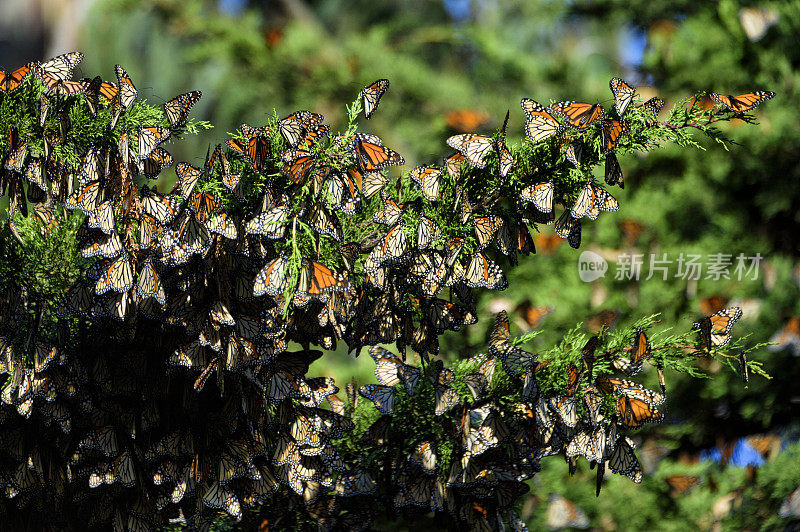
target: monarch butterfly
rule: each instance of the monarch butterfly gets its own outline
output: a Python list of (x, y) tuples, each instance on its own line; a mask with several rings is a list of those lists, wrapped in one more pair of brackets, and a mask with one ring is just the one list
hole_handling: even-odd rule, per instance
[(136, 288), (137, 293), (142, 299), (151, 298), (155, 299), (159, 304), (164, 305), (166, 300), (165, 292), (154, 264), (152, 260), (146, 260), (141, 266), (138, 276)]
[(386, 79), (379, 79), (364, 87), (361, 92), (362, 94), (362, 102), (366, 120), (370, 118), (373, 112), (377, 109), (380, 99), (389, 87), (389, 81)]
[(261, 172), (264, 168), (265, 162), (269, 159), (270, 145), (268, 138), (269, 131), (263, 128), (253, 128), (246, 124), (242, 124), (240, 128), (244, 135), (248, 138), (246, 147), (242, 143), (235, 139), (230, 139), (225, 143), (229, 148), (247, 157), (251, 163), (252, 168), (257, 172)]
[(437, 383), (434, 384), (435, 394), (435, 405), (434, 412), (436, 416), (441, 415), (448, 411), (459, 403), (459, 397), (456, 391), (450, 386)]
[(139, 172), (149, 179), (156, 179), (161, 171), (173, 164), (173, 158), (171, 154), (161, 147), (156, 147), (148, 157), (140, 161), (138, 165)]
[(488, 388), (491, 384), (496, 364), (496, 359), (493, 357), (488, 357), (479, 367), (479, 372), (466, 375), (464, 381), (473, 396), (474, 400), (478, 400)]
[(501, 130), (500, 138), (498, 139), (496, 148), (499, 155), (498, 168), (498, 172), (501, 177), (506, 177), (514, 165), (514, 157), (510, 152), (505, 142), (506, 134), (506, 130), (510, 112), (508, 110)]
[(561, 238), (566, 239), (570, 246), (575, 249), (579, 248), (581, 240), (581, 224), (580, 219), (575, 218), (571, 215), (571, 211), (566, 210), (559, 218), (555, 225), (555, 234)]
[(790, 318), (783, 327), (775, 332), (770, 339), (770, 342), (775, 344), (768, 347), (769, 351), (777, 351), (786, 350), (796, 356), (800, 353), (800, 318), (795, 316)]
[(350, 284), (344, 276), (319, 263), (304, 258), (303, 262), (296, 294), (301, 298), (305, 297), (326, 300), (327, 294), (334, 291), (342, 292), (351, 290)]
[(424, 310), (424, 315), (433, 328), (440, 333), (446, 330), (460, 330), (461, 325), (474, 323), (476, 320), (475, 316), (467, 309), (445, 300), (439, 299), (434, 299), (429, 302)]
[(240, 502), (237, 497), (231, 489), (226, 487), (222, 487), (219, 482), (214, 482), (203, 495), (201, 500), (208, 507), (219, 509), (223, 509), (230, 515), (238, 520), (242, 514)]
[(615, 149), (617, 146), (619, 139), (623, 136), (629, 134), (630, 130), (630, 124), (626, 121), (614, 120), (608, 119), (601, 122), (602, 132), (603, 153), (606, 154)]
[(168, 195), (162, 195), (155, 191), (149, 189), (145, 186), (143, 189), (143, 193), (141, 201), (143, 212), (156, 219), (160, 224), (165, 225), (171, 222), (178, 213), (179, 205), (174, 196)]
[(428, 441), (424, 441), (417, 444), (409, 459), (412, 463), (419, 465), (427, 474), (433, 474), (436, 470), (436, 455), (433, 442)]
[(376, 363), (375, 374), (377, 379), (382, 385), (389, 386), (393, 386), (402, 382), (405, 387), (408, 394), (413, 395), (417, 384), (421, 376), (421, 371), (417, 368), (403, 363), (397, 355), (379, 346), (374, 346), (369, 349), (370, 355)]
[(156, 241), (156, 237), (161, 228), (155, 218), (143, 212), (139, 220), (138, 243), (141, 248), (146, 249), (151, 248)]
[(466, 159), (466, 157), (460, 153), (456, 152), (445, 159), (445, 167), (450, 174), (455, 178), (458, 178), (460, 175), (462, 164)]
[(363, 195), (365, 199), (369, 199), (384, 188), (388, 182), (388, 177), (379, 171), (374, 171), (363, 173), (359, 170), (348, 168), (348, 174), (351, 179), (355, 181), (356, 185)]
[(38, 65), (38, 70), (43, 71), (60, 80), (66, 80), (72, 77), (72, 73), (74, 69), (82, 60), (84, 56), (79, 52), (70, 52), (58, 56)]
[(577, 398), (569, 395), (559, 395), (551, 399), (551, 404), (560, 417), (562, 423), (570, 428), (575, 427), (578, 421), (577, 404)]
[(429, 247), (431, 243), (439, 239), (442, 235), (441, 228), (433, 221), (424, 216), (419, 219), (419, 223), (417, 233), (417, 247), (420, 249), (425, 249)]
[(411, 173), (411, 178), (421, 189), (424, 198), (430, 201), (438, 201), (440, 196), (440, 180), (443, 173), (439, 168), (422, 166), (414, 169)]
[(499, 265), (478, 251), (472, 258), (465, 275), (465, 281), (468, 287), (483, 287), (492, 290), (505, 290), (508, 285), (507, 281)]
[(352, 180), (337, 172), (331, 172), (326, 188), (326, 198), (329, 205), (334, 208), (340, 210), (346, 214), (352, 215), (359, 211), (361, 206), (361, 200), (360, 196), (356, 191), (356, 183)]
[(614, 76), (610, 81), (609, 85), (614, 98), (614, 108), (618, 117), (622, 117), (622, 116), (635, 95), (635, 89), (623, 80)]
[(189, 254), (193, 254), (204, 255), (212, 243), (212, 236), (206, 224), (186, 210), (181, 221), (179, 221), (178, 236), (181, 240)]
[(592, 425), (595, 426), (599, 425), (605, 418), (603, 414), (602, 409), (604, 403), (603, 396), (595, 391), (594, 387), (590, 387), (587, 391), (584, 399), (587, 409), (589, 415), (589, 419)]
[(102, 176), (100, 166), (98, 159), (98, 154), (96, 149), (89, 149), (84, 158), (84, 162), (79, 175), (78, 176), (78, 183), (80, 187), (84, 187), (93, 182), (101, 180)]
[(321, 124), (317, 124), (306, 129), (305, 137), (298, 146), (299, 147), (305, 150), (309, 150), (325, 136), (331, 130), (328, 126)]
[(596, 219), (600, 211), (615, 211), (619, 209), (619, 203), (611, 194), (604, 190), (594, 186), (591, 181), (587, 181), (579, 194), (577, 199), (570, 212), (574, 218), (579, 218), (586, 216), (592, 220)]
[(571, 101), (565, 101), (552, 104), (549, 108), (566, 121), (566, 125), (578, 131), (584, 131), (603, 118), (603, 108), (598, 104), (593, 104)]
[(374, 384), (370, 384), (361, 387), (358, 394), (373, 402), (375, 406), (381, 413), (389, 415), (393, 414), (394, 410), (394, 405), (396, 397), (396, 391), (394, 387)]
[(724, 95), (712, 92), (709, 93), (709, 97), (715, 102), (723, 105), (733, 112), (738, 113), (746, 112), (752, 110), (762, 102), (772, 99), (776, 94), (771, 91), (757, 91), (749, 93), (743, 94), (737, 96), (729, 95)]
[(9, 127), (9, 145), (10, 151), (4, 163), (4, 169), (11, 170), (21, 174), (24, 168), (24, 162), (27, 152), (28, 142), (26, 141), (20, 142), (18, 129), (14, 126)]
[(635, 382), (623, 379), (608, 377), (596, 377), (595, 382), (596, 388), (606, 394), (611, 394), (633, 398), (656, 405), (664, 402), (664, 396), (654, 391), (645, 388)]
[(191, 109), (202, 96), (202, 91), (192, 91), (180, 95), (164, 103), (164, 109), (170, 123), (170, 128), (181, 126), (185, 124)]
[(285, 206), (278, 206), (258, 215), (246, 223), (246, 232), (250, 234), (258, 234), (266, 236), (267, 238), (276, 240), (282, 238), (285, 233), (286, 225), (289, 219), (289, 209)]
[[(173, 229), (159, 232), (158, 244), (159, 243), (163, 262), (170, 265), (177, 265), (184, 264), (189, 261), (192, 255), (203, 250), (195, 250), (193, 251), (188, 248), (187, 242), (181, 239), (179, 233)], [(188, 227), (186, 224), (189, 220), (194, 221), (193, 231), (202, 226), (193, 216), (186, 216), (182, 222), (181, 225), (185, 232)]]
[(606, 153), (605, 168), (605, 181), (609, 186), (619, 185), (619, 187), (624, 189), (624, 179), (622, 171), (615, 154), (612, 152)]
[(197, 183), (202, 175), (201, 170), (185, 162), (181, 162), (177, 164), (175, 169), (178, 179), (176, 186), (180, 191), (181, 195), (184, 199), (188, 199)]
[(41, 69), (37, 71), (37, 75), (46, 87), (46, 93), (52, 95), (72, 95), (84, 93), (89, 85), (89, 81), (71, 81), (67, 79), (63, 79), (48, 72)]
[(224, 154), (220, 153), (221, 169), (221, 177), (222, 183), (234, 196), (240, 202), (244, 201), (244, 195), (243, 184), (241, 180), (241, 174), (234, 174), (232, 173), (230, 164), (227, 158)]
[(645, 423), (658, 423), (662, 422), (664, 418), (664, 414), (658, 410), (650, 403), (641, 399), (623, 395), (617, 399), (616, 406), (616, 412), (620, 418), (619, 423), (626, 428), (637, 428), (641, 426)]
[(101, 94), (107, 101), (112, 101), (116, 96), (118, 91), (115, 84), (103, 81), (99, 75), (92, 79), (83, 79), (81, 80), (85, 85), (84, 95), (87, 105), (92, 116), (96, 116), (99, 107)]
[(24, 80), (36, 67), (36, 63), (32, 62), (16, 69), (10, 73), (0, 69), (0, 91), (6, 94), (11, 94), (19, 88)]
[(664, 105), (664, 101), (657, 97), (653, 97), (640, 106), (657, 116), (663, 107)]
[(80, 250), (81, 254), (84, 258), (91, 258), (99, 255), (105, 258), (115, 258), (123, 252), (122, 244), (117, 234), (112, 232), (109, 236), (102, 233), (100, 239), (93, 242), (88, 246)]
[(669, 496), (674, 498), (688, 492), (689, 490), (700, 482), (700, 477), (689, 475), (671, 475), (671, 476), (664, 478), (669, 488)]
[(298, 111), (291, 114), (279, 122), (279, 128), (282, 135), (291, 147), (297, 147), (300, 142), (306, 135), (308, 130), (320, 124), (325, 119), (322, 115), (306, 111)]
[(693, 323), (692, 329), (700, 331), (701, 336), (707, 349), (725, 347), (731, 340), (730, 332), (733, 326), (742, 317), (742, 309), (738, 307), (729, 307), (713, 314)]
[(459, 282), (464, 277), (464, 267), (459, 263), (451, 262), (437, 253), (428, 256), (424, 255), (418, 256), (418, 262), (415, 266), (417, 267), (416, 271), (412, 270), (411, 274), (422, 278), (422, 284), (423, 294), (427, 297), (432, 297), (440, 292), (442, 288), (452, 286)]
[(386, 147), (382, 146), (382, 140), (377, 136), (360, 133), (356, 133), (354, 138), (353, 151), (356, 158), (362, 170), (367, 171), (380, 170), (388, 166), (398, 166), (404, 164), (404, 160), (402, 156), (396, 152)]
[(630, 362), (619, 359), (613, 361), (615, 367), (629, 376), (634, 376), (641, 370), (643, 362), (651, 356), (651, 348), (650, 343), (643, 329), (639, 327), (636, 332), (630, 358)]
[(100, 181), (92, 181), (84, 187), (75, 190), (66, 200), (64, 204), (64, 209), (80, 209), (85, 212), (91, 212), (96, 209), (100, 198), (101, 190)]
[(281, 171), (283, 175), (290, 177), (295, 184), (299, 184), (305, 180), (316, 161), (315, 156), (310, 152), (298, 149), (284, 152), (283, 157), (284, 164)]
[(528, 255), (536, 252), (534, 243), (529, 231), (525, 223), (520, 222), (517, 226), (516, 251), (524, 255)]
[(273, 296), (283, 294), (289, 286), (291, 279), (291, 272), (289, 268), (289, 256), (281, 256), (267, 263), (264, 267), (257, 275), (255, 279), (253, 294), (257, 296), (268, 294)]
[(99, 296), (110, 290), (120, 293), (126, 292), (133, 286), (134, 266), (130, 256), (126, 253), (122, 253), (119, 257), (112, 261), (108, 261), (105, 269), (96, 283), (95, 291)]
[(700, 309), (703, 314), (712, 314), (725, 308), (729, 300), (725, 297), (717, 294), (708, 297), (700, 299), (699, 304)]
[(567, 395), (571, 396), (576, 393), (582, 377), (582, 373), (574, 363), (569, 363), (567, 370), (568, 382), (567, 391)]
[(564, 128), (552, 115), (547, 109), (532, 99), (526, 98), (521, 99), (521, 105), (526, 115), (525, 135), (535, 143), (543, 141), (562, 132)]
[(140, 127), (138, 137), (138, 143), (139, 159), (142, 160), (148, 158), (155, 148), (170, 137), (170, 129), (157, 126), (149, 126), (147, 127)]
[(581, 430), (570, 440), (565, 449), (565, 455), (569, 458), (577, 456), (583, 456), (590, 460), (594, 459), (595, 450), (592, 444), (592, 433), (588, 430), (584, 429)]
[[(39, 126), (40, 128), (44, 128), (51, 101), (44, 92), (40, 96), (40, 103)], [(5, 75), (5, 73), (0, 69), (0, 76)], [(0, 81), (0, 86), (2, 86), (2, 81)]]
[(549, 499), (547, 513), (547, 525), (548, 529), (555, 530), (570, 528), (588, 528), (590, 523), (589, 519), (584, 512), (571, 501), (558, 494), (552, 494)]
[(287, 397), (301, 397), (310, 395), (310, 389), (302, 379), (289, 371), (280, 369), (273, 372), (270, 377), (269, 382), (266, 388), (267, 397), (271, 403), (278, 403)]
[(128, 74), (122, 66), (116, 64), (115, 71), (118, 81), (117, 87), (118, 91), (117, 96), (112, 103), (112, 118), (110, 124), (110, 129), (114, 129), (117, 123), (119, 118), (123, 112), (128, 110), (135, 100), (138, 92)]
[(580, 169), (582, 162), (582, 157), (583, 149), (584, 145), (582, 139), (576, 139), (568, 144), (565, 150), (565, 158), (576, 168)]
[(460, 152), (471, 165), (477, 168), (484, 168), (486, 164), (485, 158), (489, 155), (494, 147), (494, 143), (490, 137), (474, 134), (462, 134), (453, 136), (447, 139), (447, 144), (454, 149)]
[(377, 267), (388, 261), (394, 263), (407, 261), (408, 242), (401, 223), (392, 227), (368, 256), (367, 261), (374, 265), (371, 269), (365, 264), (365, 271), (372, 274), (377, 268)]
[(490, 215), (473, 219), (473, 226), (478, 242), (478, 246), (475, 250), (480, 251), (487, 247), (491, 242), (494, 236), (500, 228), (505, 224), (501, 217), (494, 215)]
[(521, 315), (524, 322), (524, 326), (530, 329), (535, 329), (541, 324), (541, 320), (553, 311), (553, 307), (541, 307), (535, 306), (527, 299), (517, 306), (516, 311), (517, 314)]
[(332, 396), (340, 390), (335, 384), (333, 379), (329, 377), (316, 377), (318, 378), (307, 379), (307, 384), (309, 388), (309, 399), (306, 401), (300, 401), (306, 406), (317, 408), (327, 397)]
[[(744, 7), (739, 10), (739, 21), (744, 32), (749, 40), (753, 42), (757, 42), (765, 35), (768, 30), (780, 20), (780, 16), (777, 11), (768, 8), (750, 7)], [(800, 514), (800, 510), (794, 514), (796, 515)], [(800, 496), (800, 490), (796, 493)], [(780, 517), (786, 517), (786, 515), (780, 515)], [(800, 502), (799, 498), (796, 502)]]
[(219, 212), (223, 206), (221, 199), (215, 194), (208, 192), (195, 192), (189, 199), (187, 203), (190, 208), (201, 222), (205, 222), (211, 215)]
[(383, 207), (374, 214), (372, 220), (376, 223), (387, 225), (392, 225), (400, 220), (403, 210), (409, 206), (409, 203), (398, 203), (382, 190), (380, 195), (383, 205)]
[[(46, 159), (51, 160), (50, 155), (52, 151), (53, 146), (60, 145), (63, 141), (64, 137), (58, 132), (52, 128), (44, 128), (42, 133), (44, 149), (44, 155)], [(48, 162), (48, 164), (54, 164), (49, 162)]]
[(347, 475), (340, 475), (336, 488), (335, 493), (340, 496), (344, 497), (348, 497), (356, 495), (367, 495), (373, 493), (377, 490), (377, 484), (365, 468), (357, 467)]
[(524, 188), (520, 194), (520, 201), (532, 203), (538, 210), (544, 213), (548, 213), (552, 211), (553, 207), (553, 195), (554, 189), (552, 180), (546, 182), (538, 183)]
[(127, 131), (123, 131), (120, 135), (117, 144), (117, 151), (121, 162), (120, 169), (125, 168), (129, 165), (130, 161), (130, 148), (128, 140), (128, 135)]

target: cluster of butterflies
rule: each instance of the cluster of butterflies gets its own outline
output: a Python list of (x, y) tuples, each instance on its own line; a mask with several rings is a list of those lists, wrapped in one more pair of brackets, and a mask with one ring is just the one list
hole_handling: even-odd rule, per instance
[[(510, 344), (507, 319), (496, 328), (488, 356), (465, 382), (476, 401), (463, 403), (454, 373), (435, 361), (426, 372), (404, 363), (407, 346), (427, 359), (439, 353), (438, 336), (477, 321), (472, 288), (506, 289), (505, 275), (488, 250), (493, 245), (511, 261), (534, 250), (527, 223), (541, 223), (554, 187), (523, 191), (518, 202), (522, 221), (494, 209), (500, 196), (484, 197), (465, 184), (483, 168), (505, 179), (517, 165), (505, 142), (505, 123), (498, 139), (468, 133), (447, 139), (456, 152), (443, 165), (414, 168), (405, 189), (399, 180), (393, 188), (384, 170), (405, 162), (377, 136), (363, 133), (332, 139), (321, 115), (300, 110), (267, 127), (242, 126), (235, 136), (207, 153), (204, 164), (176, 163), (177, 183), (167, 194), (150, 185), (174, 160), (164, 146), (183, 127), (201, 94), (196, 90), (166, 101), (161, 122), (139, 125), (129, 115), (139, 93), (124, 67), (116, 66), (116, 82), (70, 78), (83, 55), (76, 52), (0, 74), (3, 99), (37, 92), (36, 127), (8, 126), (8, 151), (0, 176), (0, 191), (9, 193), (11, 230), (15, 215), (27, 216), (29, 203), (47, 228), (63, 223), (64, 211), (81, 211), (86, 216), (76, 235), (80, 254), (91, 263), (58, 305), (56, 324), (21, 337), (22, 323), (37, 328), (44, 309), (19, 287), (5, 286), (0, 303), (0, 373), (13, 375), (0, 396), (3, 513), (25, 519), (32, 513), (66, 528), (70, 520), (139, 531), (164, 524), (165, 516), (182, 515), (192, 526), (205, 527), (220, 509), (236, 517), (255, 505), (279, 508), (288, 488), (291, 504), (325, 526), (362, 526), (374, 517), (364, 500), (381, 490), (399, 512), (411, 508), (446, 511), (469, 529), (513, 519), (512, 503), (528, 489), (521, 481), (533, 475), (542, 445), (529, 438), (537, 416), (522, 408), (512, 420), (487, 400), (496, 361), (522, 385), (529, 404), (539, 405), (535, 358)], [(355, 428), (350, 417), (359, 396), (371, 401), (384, 416), (367, 434), (377, 446), (391, 436), (391, 417), (403, 391), (411, 397), (421, 388), (432, 390), (434, 416), (443, 423), (459, 411), (459, 432), (452, 434), (461, 452), (445, 482), (437, 474), (435, 441), (420, 439), (410, 457), (392, 461), (391, 492), (382, 483), (379, 472), (335, 443)], [(337, 399), (333, 379), (306, 377), (310, 363), (323, 355), (309, 344), (333, 349), (343, 339), (351, 349), (395, 343), (402, 355), (372, 347), (379, 384), (347, 388), (347, 402)], [(527, 134), (537, 142), (559, 134), (563, 126), (584, 132), (602, 117), (602, 109), (566, 101), (550, 109), (566, 123), (542, 138), (533, 106), (522, 102), (528, 116)], [(107, 140), (84, 147), (77, 168), (60, 157), (71, 137), (69, 114), (83, 112), (107, 129)], [(601, 393), (619, 396), (617, 417), (632, 427), (647, 419), (657, 400), (637, 387), (611, 383)], [(568, 215), (573, 221), (614, 207), (615, 199), (588, 182)], [(571, 393), (543, 407), (556, 428), (581, 432), (562, 421), (584, 390), (576, 384)], [(361, 90), (365, 117), (370, 118), (390, 83), (380, 79)], [(618, 438), (606, 454), (613, 463), (632, 463), (632, 445)], [(510, 467), (502, 452), (525, 441), (530, 449)], [(628, 128), (616, 122), (607, 134), (609, 155)], [(345, 220), (369, 212), (359, 241)], [(270, 175), (259, 201), (251, 201), (254, 181)], [(321, 247), (336, 247), (338, 259), (322, 261)], [(720, 325), (715, 320), (699, 328), (717, 339)], [(444, 222), (454, 218), (462, 233), (446, 235)], [(571, 164), (581, 165), (578, 145), (566, 151)], [(611, 87), (628, 101), (616, 111), (621, 116), (634, 94)], [(630, 466), (610, 465), (614, 472), (625, 472)], [(453, 188), (455, 204), (444, 197)], [(304, 349), (289, 352), (290, 341)]]
[[(567, 366), (566, 393), (551, 396), (542, 392), (535, 376), (552, 362), (538, 362), (538, 356), (516, 346), (511, 339), (509, 318), (504, 310), (497, 315), (490, 339), (488, 354), (477, 355), (470, 362), (478, 371), (458, 377), (439, 363), (430, 364), (425, 372), (404, 362), (399, 356), (377, 345), (369, 350), (379, 384), (362, 385), (358, 395), (372, 402), (382, 416), (368, 429), (365, 443), (380, 446), (387, 444), (390, 419), (400, 401), (408, 402), (423, 389), (427, 389), (440, 430), (430, 429), (430, 434), (445, 434), (446, 442), (422, 434), (408, 455), (394, 454), (395, 507), (409, 506), (423, 512), (446, 510), (472, 528), (492, 530), (501, 522), (514, 522), (515, 516), (509, 512), (510, 503), (528, 490), (523, 482), (538, 471), (540, 458), (560, 454), (566, 458), (573, 473), (579, 456), (586, 458), (592, 468), (597, 467), (597, 491), (599, 495), (606, 468), (640, 483), (643, 471), (634, 451), (636, 445), (624, 432), (664, 420), (664, 413), (657, 407), (664, 402), (666, 392), (662, 366), (657, 365), (662, 392), (653, 391), (629, 379), (638, 374), (654, 352), (643, 328), (636, 329), (631, 347), (599, 353), (601, 338), (593, 335), (581, 350), (582, 369), (572, 363)], [(695, 322), (707, 349), (724, 347), (730, 340), (730, 330), (742, 311), (732, 306)], [(510, 408), (498, 406), (492, 393), (493, 377), (498, 366), (519, 386), (519, 402)], [(437, 471), (437, 447), (444, 445), (455, 450), (446, 478)], [(597, 360), (606, 360), (621, 376), (593, 370)], [(455, 381), (460, 380), (469, 394), (458, 394)], [(346, 404), (335, 398), (336, 404)]]

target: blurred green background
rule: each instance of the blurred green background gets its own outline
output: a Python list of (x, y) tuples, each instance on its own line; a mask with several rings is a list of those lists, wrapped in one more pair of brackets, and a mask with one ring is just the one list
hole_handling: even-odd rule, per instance
[[(644, 314), (660, 313), (664, 327), (688, 328), (695, 318), (734, 303), (745, 310), (734, 334), (749, 334), (751, 342), (779, 342), (756, 355), (773, 380), (754, 377), (746, 387), (738, 376), (702, 359), (697, 362), (711, 378), (699, 381), (667, 374), (668, 423), (640, 431), (641, 453), (648, 474), (642, 487), (619, 478), (609, 479), (599, 498), (594, 498), (593, 473), (582, 463), (574, 480), (557, 459), (547, 460), (521, 512), (534, 527), (570, 525), (603, 529), (771, 529), (797, 525), (798, 516), (779, 517), (781, 502), (800, 482), (797, 436), (800, 410), (800, 268), (800, 129), (797, 112), (800, 101), (800, 2), (597, 1), (399, 0), (384, 2), (357, 0), (7, 0), (0, 4), (0, 62), (7, 68), (75, 49), (86, 55), (77, 75), (112, 77), (115, 63), (123, 64), (146, 99), (157, 104), (188, 90), (204, 91), (192, 117), (212, 122), (216, 128), (169, 147), (176, 160), (201, 164), (208, 145), (222, 141), (243, 122), (260, 126), (273, 111), (282, 117), (300, 108), (321, 112), (334, 129), (345, 121), (345, 105), (355, 99), (363, 85), (384, 76), (392, 82), (377, 114), (361, 126), (404, 155), (408, 168), (449, 155), (444, 139), (458, 132), (493, 132), (510, 108), (509, 142), (522, 142), (522, 96), (547, 104), (552, 100), (577, 99), (613, 106), (608, 80), (618, 75), (637, 87), (643, 101), (657, 94), (671, 106), (700, 89), (735, 94), (752, 90), (774, 90), (778, 95), (756, 111), (760, 125), (723, 124), (722, 131), (737, 142), (727, 148), (702, 139), (700, 151), (667, 147), (643, 156), (621, 158), (626, 187), (612, 192), (621, 202), (621, 210), (584, 225), (583, 246), (610, 261), (606, 277), (585, 284), (578, 276), (578, 253), (551, 236), (551, 227), (536, 237), (538, 253), (510, 272), (508, 291), (480, 294), (481, 321), (467, 331), (442, 337), (445, 357), (467, 356), (482, 348), (493, 314), (504, 308), (515, 312), (516, 333), (538, 326), (544, 330), (535, 341), (550, 346), (579, 320), (592, 332), (605, 325), (630, 323)], [(737, 279), (732, 265), (729, 279), (679, 279), (674, 261), (665, 280), (658, 274), (647, 280), (650, 253), (676, 261), (680, 254), (720, 254), (763, 257), (755, 279)], [(345, 381), (373, 382), (371, 359), (340, 353), (317, 364), (312, 370)], [(644, 255), (641, 280), (615, 280), (617, 255), (623, 253)], [(587, 518), (562, 524), (548, 499), (558, 493), (577, 503)], [(682, 493), (671, 486), (680, 476), (697, 483)], [(657, 387), (654, 374), (644, 378)]]

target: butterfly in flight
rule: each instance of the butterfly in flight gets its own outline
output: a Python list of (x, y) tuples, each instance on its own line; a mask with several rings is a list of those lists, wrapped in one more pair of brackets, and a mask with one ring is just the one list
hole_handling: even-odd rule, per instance
[(191, 109), (202, 96), (202, 91), (192, 91), (180, 95), (168, 101), (164, 104), (164, 108), (170, 123), (170, 127), (175, 127), (184, 125)]
[(725, 105), (730, 111), (737, 113), (743, 113), (752, 110), (762, 102), (772, 99), (776, 94), (771, 91), (757, 91), (749, 93), (743, 94), (737, 96), (729, 95), (724, 95), (712, 92), (709, 93), (709, 96), (714, 102)]
[(36, 67), (36, 63), (28, 63), (28, 64), (18, 68), (10, 73), (0, 69), (0, 91), (6, 94), (11, 94), (19, 88), (24, 80)]
[(571, 101), (564, 101), (550, 105), (551, 110), (563, 118), (568, 126), (578, 131), (584, 131), (603, 118), (603, 108), (598, 104), (593, 104)]

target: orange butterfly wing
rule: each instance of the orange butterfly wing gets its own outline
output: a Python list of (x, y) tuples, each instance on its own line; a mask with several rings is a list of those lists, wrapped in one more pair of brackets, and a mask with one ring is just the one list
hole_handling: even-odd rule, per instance
[(33, 64), (32, 62), (15, 70), (10, 75), (4, 71), (0, 71), (0, 91), (9, 94), (19, 88), (23, 81), (31, 71)]
[(762, 102), (772, 99), (776, 94), (771, 91), (754, 91), (754, 92), (742, 94), (737, 96), (728, 95), (724, 95), (716, 93), (709, 93), (709, 97), (717, 103), (723, 104), (730, 110), (737, 113), (747, 112), (753, 109)]
[(550, 106), (551, 109), (565, 120), (568, 126), (579, 131), (583, 131), (587, 129), (603, 117), (603, 108), (598, 104), (590, 104), (581, 102), (569, 101), (559, 102)]

